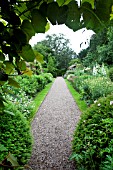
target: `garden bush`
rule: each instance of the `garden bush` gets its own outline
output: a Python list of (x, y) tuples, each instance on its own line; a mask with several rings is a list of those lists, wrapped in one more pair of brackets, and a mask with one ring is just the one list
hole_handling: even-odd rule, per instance
[(77, 76), (72, 83), (72, 84), (76, 91), (77, 90), (81, 95), (83, 100), (85, 100), (88, 105), (92, 104), (96, 100), (97, 100), (101, 97), (107, 96), (107, 95), (112, 93), (113, 91), (113, 84), (108, 77), (93, 76), (89, 75), (84, 75), (80, 76)]
[(113, 168), (113, 93), (112, 95), (108, 95), (107, 97), (100, 98), (95, 104), (91, 105), (91, 107), (86, 110), (86, 112), (81, 115), (81, 118), (74, 133), (73, 143), (72, 141), (73, 154), (71, 155), (71, 159), (74, 159), (78, 168), (78, 170), (90, 170), (88, 169), (95, 170), (112, 170)]
[(87, 104), (89, 104), (89, 105), (93, 103), (94, 103), (94, 101), (99, 99), (100, 97), (104, 97), (113, 92), (113, 83), (108, 79), (110, 78), (104, 77), (95, 77), (91, 76), (94, 78), (90, 79), (86, 79), (84, 82), (82, 87), (83, 89), (82, 95), (84, 100), (86, 100)]
[(21, 165), (25, 165), (30, 157), (31, 156), (32, 142), (32, 137), (30, 131), (29, 125), (25, 118), (24, 117), (17, 109), (13, 103), (9, 102), (5, 105), (5, 107), (4, 112), (1, 112), (0, 121), (0, 142), (7, 150), (7, 152), (0, 151), (0, 162), (3, 161), (8, 154), (8, 152), (9, 152), (14, 155), (17, 159), (18, 163)]

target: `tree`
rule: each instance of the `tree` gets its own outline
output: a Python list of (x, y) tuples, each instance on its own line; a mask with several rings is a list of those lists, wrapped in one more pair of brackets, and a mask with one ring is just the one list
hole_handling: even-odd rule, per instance
[[(45, 40), (42, 41), (38, 43), (33, 47), (35, 51), (36, 50), (40, 51), (40, 53), (44, 55), (44, 59), (45, 59), (47, 63), (48, 61), (49, 56), (53, 56), (58, 70), (62, 70), (65, 72), (69, 65), (69, 61), (70, 62), (72, 58), (76, 58), (76, 53), (69, 47), (70, 43), (69, 44), (69, 39), (65, 39), (63, 34), (59, 34), (58, 36), (55, 34), (51, 35), (47, 35)], [(62, 71), (61, 71), (61, 75), (62, 73)]]
[(105, 29), (105, 28), (100, 32), (96, 34), (94, 34), (91, 38), (90, 42), (90, 46), (86, 49), (80, 52), (79, 54), (79, 58), (81, 58), (84, 65), (87, 66), (92, 66), (92, 67), (97, 63), (101, 65), (103, 64), (101, 63), (105, 63), (107, 65), (112, 65), (113, 63), (113, 54), (112, 50), (113, 42), (112, 40), (113, 28), (112, 26), (109, 26), (108, 29)]

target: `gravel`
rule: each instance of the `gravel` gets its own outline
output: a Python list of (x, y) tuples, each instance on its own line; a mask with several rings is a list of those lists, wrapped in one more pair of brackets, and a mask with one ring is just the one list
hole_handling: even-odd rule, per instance
[(81, 114), (71, 94), (70, 93), (64, 80), (62, 77), (57, 77), (49, 92), (39, 109), (32, 123), (32, 131), (34, 139), (34, 142), (32, 154), (29, 164), (33, 170), (76, 170), (75, 166), (73, 162), (69, 160), (69, 156), (71, 155), (71, 142), (73, 137), (73, 133), (74, 131)]

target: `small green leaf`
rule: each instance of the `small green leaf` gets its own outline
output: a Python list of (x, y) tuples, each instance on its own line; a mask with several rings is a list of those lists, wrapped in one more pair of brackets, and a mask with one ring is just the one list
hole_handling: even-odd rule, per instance
[(67, 24), (65, 25), (72, 29), (74, 30), (72, 31), (76, 31), (81, 28), (80, 20), (81, 16), (80, 11), (78, 7), (77, 2), (72, 1), (72, 3), (71, 1), (68, 5), (68, 13), (67, 11), (68, 14), (67, 19), (65, 24)]
[(9, 78), (8, 79), (8, 84), (15, 87), (20, 88), (20, 87), (19, 83), (14, 80), (15, 79)]
[(17, 63), (17, 67), (18, 65), (19, 70), (24, 71), (26, 70), (26, 64), (24, 60), (19, 61)]
[(57, 0), (58, 5), (61, 6), (65, 3), (65, 0)]
[(24, 76), (25, 75), (31, 76), (32, 75), (32, 71), (28, 68), (27, 67), (25, 71), (23, 71)]
[(14, 116), (15, 114), (14, 113), (7, 110), (4, 110), (5, 113), (9, 114)]
[(35, 58), (35, 55), (31, 47), (32, 46), (28, 44), (28, 45), (23, 46), (22, 48), (22, 52), (20, 54), (23, 58), (25, 61), (29, 62), (33, 62)]
[(4, 147), (4, 145), (0, 144), (0, 150), (1, 152), (6, 151), (8, 150), (6, 149), (8, 148)]
[(35, 52), (36, 60), (41, 63), (44, 63), (43, 56), (43, 55), (36, 51)]
[(59, 7), (57, 3), (55, 2), (51, 3), (48, 5), (47, 13), (47, 16), (50, 21), (53, 25), (56, 25), (57, 23), (57, 17), (59, 9)]
[(22, 23), (21, 27), (22, 31), (24, 31), (27, 36), (27, 40), (29, 41), (31, 37), (35, 35), (35, 32), (33, 27), (30, 21), (28, 20), (24, 20)]
[[(65, 5), (61, 7), (60, 8), (56, 2), (54, 2), (48, 5), (47, 14), (48, 18), (53, 25), (60, 24), (66, 23), (65, 22), (67, 18), (67, 13), (68, 7)], [(51, 14), (52, 12), (52, 16)]]
[(47, 32), (50, 28), (50, 23), (48, 21), (45, 28), (45, 32)]
[(10, 152), (7, 157), (7, 159), (10, 163), (11, 162), (12, 165), (15, 166), (19, 166), (18, 161), (17, 163), (17, 158), (15, 158)]
[(4, 70), (6, 74), (10, 74), (15, 72), (14, 71), (15, 69), (13, 64), (9, 61), (4, 61), (5, 66)]
[(45, 29), (47, 22), (46, 17), (42, 16), (42, 15), (39, 11), (39, 10), (34, 9), (32, 13), (31, 12), (32, 17), (31, 22), (33, 26), (36, 33), (45, 33)]

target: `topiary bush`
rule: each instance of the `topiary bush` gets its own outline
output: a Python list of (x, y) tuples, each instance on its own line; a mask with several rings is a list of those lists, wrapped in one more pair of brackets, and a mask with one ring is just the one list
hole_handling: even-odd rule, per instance
[(18, 111), (13, 103), (10, 102), (6, 104), (4, 112), (1, 112), (0, 121), (0, 142), (7, 150), (7, 152), (1, 152), (0, 150), (0, 162), (4, 160), (4, 158), (8, 155), (8, 151), (16, 157), (19, 164), (20, 165), (25, 165), (30, 157), (31, 156), (32, 142), (32, 137), (30, 131), (29, 125), (28, 123), (21, 113)]
[(81, 115), (81, 118), (75, 131), (74, 134), (73, 143), (72, 141), (73, 154), (71, 155), (71, 159), (74, 159), (79, 170), (83, 169), (84, 170), (90, 170), (88, 169), (95, 170), (112, 170), (113, 168), (113, 94), (106, 97), (99, 99), (97, 103), (93, 104), (90, 108), (88, 108), (86, 112)]
[(113, 83), (113, 67), (109, 69), (108, 73), (109, 77)]

